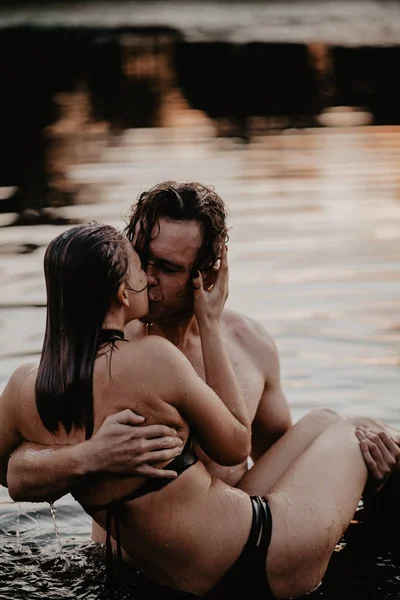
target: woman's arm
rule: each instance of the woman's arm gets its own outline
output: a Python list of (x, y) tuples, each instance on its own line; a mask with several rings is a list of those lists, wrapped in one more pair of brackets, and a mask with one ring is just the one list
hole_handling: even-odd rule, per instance
[[(142, 358), (144, 363), (150, 365), (145, 375), (151, 382), (156, 377), (161, 388), (160, 396), (167, 402), (176, 408), (189, 425), (191, 434), (210, 458), (222, 465), (236, 465), (243, 461), (249, 456), (250, 448), (250, 427), (244, 425), (230, 411), (216, 394), (197, 374), (185, 355), (166, 339), (155, 336), (151, 336), (142, 342)], [(152, 356), (153, 366), (149, 363)]]
[(203, 278), (200, 273), (193, 279), (194, 291), (194, 311), (199, 328), (205, 373), (207, 383), (221, 399), (225, 405), (235, 417), (248, 431), (250, 436), (251, 423), (243, 396), (242, 391), (230, 361), (223, 339), (221, 320), (222, 313), (228, 294), (228, 273), (227, 250), (224, 246), (221, 256), (220, 266), (214, 278), (211, 291), (205, 291), (203, 283)]
[(187, 359), (175, 346), (160, 338), (151, 343), (151, 337), (147, 338), (148, 350), (159, 370), (158, 379), (163, 382), (163, 392), (170, 397), (170, 401), (188, 422), (196, 440), (211, 459), (223, 465), (234, 465), (244, 461), (250, 455), (251, 441), (251, 424), (241, 390), (232, 367), (224, 343), (220, 323), (221, 314), (228, 292), (228, 274), (226, 250), (224, 250), (221, 260), (221, 265), (211, 291), (205, 291), (200, 273), (193, 281), (195, 313), (199, 326), (207, 384), (200, 379)]

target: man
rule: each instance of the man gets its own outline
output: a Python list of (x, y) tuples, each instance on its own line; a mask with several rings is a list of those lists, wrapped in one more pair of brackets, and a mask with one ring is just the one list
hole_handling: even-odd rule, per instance
[[(164, 182), (141, 194), (133, 209), (126, 232), (147, 269), (148, 280), (149, 314), (142, 322), (133, 322), (128, 325), (125, 333), (128, 340), (149, 335), (157, 335), (167, 338), (185, 354), (200, 377), (205, 378), (199, 331), (193, 311), (192, 273), (198, 269), (202, 272), (205, 288), (212, 286), (220, 254), (227, 240), (226, 207), (214, 190), (198, 183)], [(142, 423), (140, 417), (128, 410), (107, 420), (93, 438), (77, 445), (59, 448), (41, 447), (25, 442), (13, 454), (9, 461), (7, 478), (10, 494), (16, 500), (54, 500), (68, 492), (84, 478), (102, 472), (128, 474), (135, 472), (152, 476), (172, 476), (167, 472), (160, 473), (152, 464), (171, 458), (177, 453), (178, 442), (170, 429), (161, 426), (131, 427)], [(278, 351), (272, 339), (259, 323), (232, 310), (224, 309), (223, 328), (227, 350), (243, 391), (252, 423), (252, 460), (256, 461), (291, 425), (290, 411), (281, 386)], [(235, 487), (248, 469), (248, 461), (233, 467), (224, 467), (211, 461), (199, 448), (195, 448), (211, 474)]]

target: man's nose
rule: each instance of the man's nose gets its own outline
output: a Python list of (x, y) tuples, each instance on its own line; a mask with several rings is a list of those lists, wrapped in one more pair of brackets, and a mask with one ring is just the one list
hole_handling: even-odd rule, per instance
[(158, 283), (158, 269), (154, 266), (156, 265), (148, 264), (147, 266), (146, 273), (149, 287), (150, 286), (156, 286)]

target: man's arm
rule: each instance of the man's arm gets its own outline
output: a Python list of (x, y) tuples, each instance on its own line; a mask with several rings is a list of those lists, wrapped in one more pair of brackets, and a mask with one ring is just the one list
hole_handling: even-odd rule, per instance
[(182, 449), (182, 442), (174, 429), (161, 425), (142, 426), (144, 418), (128, 409), (114, 415), (109, 416), (95, 435), (89, 440), (69, 446), (42, 446), (24, 441), (13, 453), (8, 461), (7, 481), (10, 497), (16, 501), (54, 501), (72, 490), (90, 477), (101, 474), (128, 475), (138, 474), (147, 476), (173, 478), (177, 476), (175, 472), (156, 468), (151, 464), (169, 460), (178, 455)]
[(27, 442), (22, 442), (13, 453), (8, 461), (7, 482), (9, 494), (14, 501), (24, 501), (39, 502), (44, 501), (53, 502), (69, 492), (71, 492), (87, 473), (85, 463), (87, 458), (83, 447), (85, 443), (65, 446), (44, 446)]
[(265, 379), (264, 390), (257, 409), (255, 417), (252, 424), (252, 446), (251, 457), (253, 461), (257, 460), (263, 454), (292, 426), (292, 420), (289, 406), (281, 384), (280, 365), (278, 350), (274, 341), (261, 325), (258, 322), (255, 326), (257, 330), (258, 342), (261, 346), (258, 350), (260, 356), (262, 356), (265, 367)]

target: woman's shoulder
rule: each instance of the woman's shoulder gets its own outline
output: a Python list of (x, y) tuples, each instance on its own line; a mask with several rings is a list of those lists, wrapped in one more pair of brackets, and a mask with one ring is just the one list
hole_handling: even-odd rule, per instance
[(162, 370), (167, 372), (176, 371), (176, 369), (184, 368), (188, 361), (182, 352), (168, 340), (160, 336), (155, 335), (152, 335), (130, 342), (123, 347), (123, 364), (129, 363), (139, 368), (142, 373), (148, 370), (154, 373), (155, 366), (158, 371)]
[(140, 340), (141, 345), (140, 350), (143, 352), (149, 352), (159, 354), (167, 355), (171, 354), (175, 354), (179, 351), (174, 344), (165, 338), (157, 335), (152, 334)]
[(171, 342), (165, 338), (156, 334), (146, 335), (143, 334), (143, 325), (137, 321), (133, 321), (126, 325), (125, 332), (130, 344), (124, 344), (125, 352), (132, 355), (136, 353), (147, 358), (150, 355), (160, 359), (168, 360), (179, 360), (180, 356), (184, 356), (182, 352)]
[(128, 354), (139, 356), (146, 361), (163, 361), (161, 362), (175, 361), (179, 359), (180, 355), (184, 356), (177, 347), (172, 344), (169, 340), (157, 335), (151, 335), (132, 342), (128, 343), (124, 349)]

